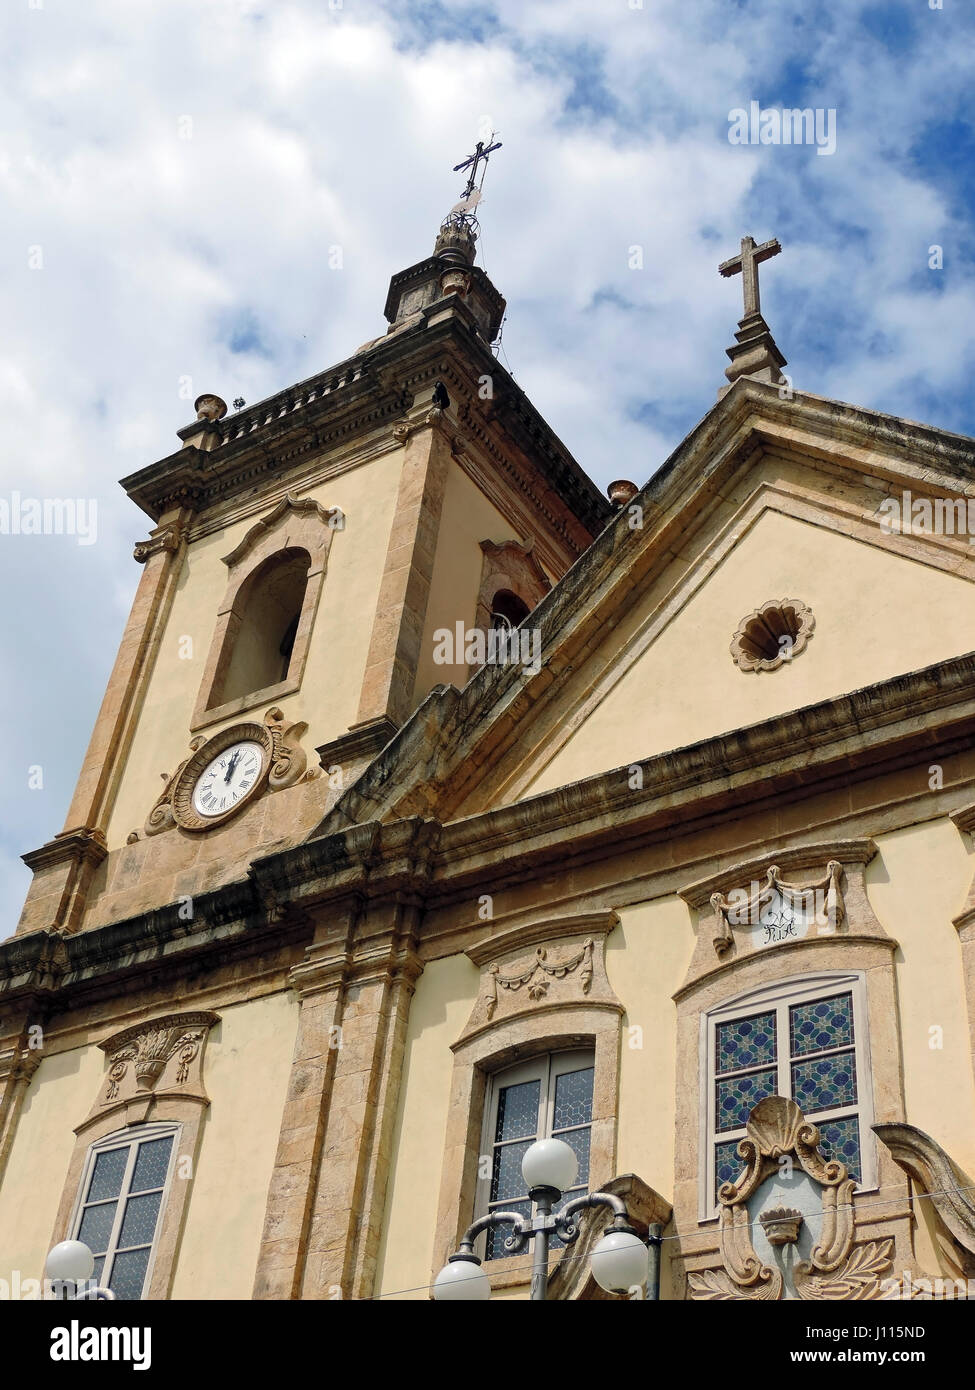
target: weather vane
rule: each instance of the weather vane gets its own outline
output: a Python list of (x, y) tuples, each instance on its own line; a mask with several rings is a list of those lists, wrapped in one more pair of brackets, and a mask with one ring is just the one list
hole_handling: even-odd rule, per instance
[[(458, 172), (469, 169), (470, 173), (460, 200), (451, 210), (447, 221), (466, 223), (476, 236), (477, 230), (477, 220), (474, 212), (482, 197), (482, 187), (490, 154), (503, 146), (500, 140), (495, 140), (496, 132), (492, 131), (487, 141), (478, 141), (473, 153), (453, 168), (453, 172)], [(480, 165), (480, 179), (477, 178)]]

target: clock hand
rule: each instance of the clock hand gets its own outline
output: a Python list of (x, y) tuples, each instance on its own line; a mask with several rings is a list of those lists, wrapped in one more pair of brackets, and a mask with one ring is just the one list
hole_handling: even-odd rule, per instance
[(240, 755), (239, 750), (235, 752), (230, 760), (225, 777), (225, 783), (229, 784), (233, 775), (235, 767)]

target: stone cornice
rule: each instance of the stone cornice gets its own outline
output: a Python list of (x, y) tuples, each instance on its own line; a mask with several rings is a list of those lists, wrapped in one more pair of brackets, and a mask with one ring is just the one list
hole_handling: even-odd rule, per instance
[(121, 481), (124, 489), (154, 520), (174, 497), (189, 501), (198, 512), (245, 492), (256, 483), (304, 459), (310, 452), (350, 446), (368, 432), (390, 425), (408, 409), (417, 385), (434, 380), (445, 352), (454, 357), (469, 394), (476, 395), (478, 377), (489, 372), (499, 399), (490, 413), (536, 461), (555, 493), (591, 534), (601, 528), (613, 509), (532, 405), (525, 394), (474, 333), (475, 320), (461, 300), (452, 295), (425, 308), (416, 327), (390, 335), (351, 358), (219, 422), (220, 441), (207, 451), (190, 445)]
[[(542, 864), (562, 865), (568, 852), (593, 858), (617, 855), (628, 842), (665, 838), (702, 820), (736, 819), (770, 797), (825, 789), (969, 745), (975, 728), (975, 654), (971, 654), (644, 761), (644, 790), (631, 790), (625, 768), (448, 825), (418, 817), (382, 824), (375, 821), (335, 827), (333, 832), (253, 862), (248, 878), (196, 899), (195, 922), (180, 921), (177, 903), (125, 921), (68, 936), (50, 932), (32, 932), (0, 943), (0, 999), (78, 990), (121, 971), (151, 973), (163, 957), (173, 960), (254, 947), (288, 929), (302, 932), (309, 909), (351, 900), (363, 903), (391, 900), (432, 906), (461, 896), (491, 868), (492, 891), (537, 875)], [(769, 845), (780, 862), (799, 868), (804, 855), (868, 856), (870, 841), (823, 842), (792, 852)], [(565, 931), (573, 925), (572, 916), (559, 919)]]
[(697, 881), (680, 891), (679, 895), (689, 906), (699, 909), (709, 904), (712, 894), (762, 875), (773, 858), (783, 874), (811, 870), (821, 871), (831, 859), (843, 864), (867, 865), (877, 853), (877, 845), (872, 839), (857, 839), (833, 839), (811, 842), (794, 848), (771, 850)]

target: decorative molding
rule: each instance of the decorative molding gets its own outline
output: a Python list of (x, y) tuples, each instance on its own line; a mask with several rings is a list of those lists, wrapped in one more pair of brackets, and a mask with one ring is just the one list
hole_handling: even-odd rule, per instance
[(392, 739), (400, 726), (383, 714), (352, 725), (346, 733), (316, 748), (321, 768), (326, 771), (336, 765), (342, 766), (374, 758)]
[[(842, 866), (837, 860), (829, 860), (824, 877), (804, 885), (790, 884), (781, 879), (778, 866), (772, 865), (766, 870), (766, 883), (748, 896), (743, 891), (734, 902), (719, 892), (713, 893), (710, 900), (717, 926), (713, 939), (714, 951), (721, 957), (735, 944), (731, 924), (762, 927), (766, 934), (764, 945), (787, 939), (800, 939), (807, 934), (810, 925), (824, 926), (829, 933), (837, 931), (844, 921), (843, 899), (840, 889)], [(772, 915), (777, 921), (769, 920), (769, 910), (779, 901), (783, 911)]]
[[(301, 519), (319, 523), (330, 531), (344, 529), (344, 515), (338, 507), (325, 508), (313, 498), (298, 498), (288, 493), (262, 518), (251, 527), (240, 542), (228, 555), (223, 557), (223, 562), (231, 570), (240, 565), (250, 552), (270, 535), (289, 512)], [(292, 540), (289, 534), (286, 543), (291, 544)]]
[(815, 627), (815, 618), (808, 606), (796, 599), (769, 600), (740, 620), (729, 650), (735, 663), (742, 672), (772, 672), (797, 656), (805, 649)]
[(605, 968), (605, 938), (619, 920), (613, 912), (557, 918), (494, 933), (465, 952), (480, 969), (480, 989), (471, 1014), (455, 1048), (465, 1045), (471, 1038), (526, 1016), (532, 1018), (552, 1010), (603, 1009), (622, 1015), (623, 1007), (610, 985)]
[(546, 948), (540, 946), (536, 948), (535, 958), (524, 971), (507, 974), (503, 974), (498, 963), (493, 964), (489, 970), (489, 994), (487, 1004), (487, 1017), (492, 1018), (497, 1008), (498, 1000), (498, 989), (516, 991), (525, 985), (527, 997), (535, 1003), (547, 995), (551, 980), (563, 979), (581, 965), (579, 980), (581, 992), (588, 995), (592, 980), (592, 966), (593, 938), (587, 938), (580, 950), (558, 961), (548, 961)]
[(146, 540), (135, 543), (133, 554), (134, 558), (138, 563), (143, 564), (152, 556), (158, 553), (179, 551), (184, 535), (183, 527), (176, 523), (172, 523), (156, 528)]
[[(743, 959), (828, 941), (844, 943), (855, 937), (879, 940), (894, 950), (896, 946), (874, 914), (866, 894), (863, 869), (878, 851), (870, 838), (826, 841), (773, 851), (720, 871), (679, 890), (679, 896), (699, 914), (697, 943), (687, 978), (674, 998), (679, 999), (706, 976)], [(819, 868), (814, 877), (804, 881), (795, 879), (804, 869)]]
[(969, 1183), (960, 1173), (949, 1156), (933, 1138), (915, 1126), (903, 1123), (873, 1125), (873, 1130), (889, 1150), (893, 1158), (925, 1195), (935, 1213), (942, 1237), (950, 1242), (954, 1259), (966, 1277), (975, 1277), (975, 1202)]
[(780, 1300), (784, 1294), (783, 1270), (762, 1263), (752, 1243), (748, 1200), (770, 1176), (780, 1172), (780, 1158), (792, 1156), (805, 1174), (821, 1189), (822, 1219), (810, 1258), (794, 1264), (794, 1290), (800, 1299), (818, 1301), (869, 1300), (899, 1296), (899, 1281), (882, 1277), (892, 1264), (893, 1239), (889, 1237), (854, 1245), (855, 1224), (852, 1196), (855, 1183), (842, 1162), (825, 1160), (818, 1150), (822, 1138), (819, 1130), (790, 1098), (770, 1095), (753, 1108), (747, 1123), (747, 1135), (737, 1146), (746, 1168), (738, 1183), (724, 1183), (719, 1190), (721, 1267), (696, 1271), (688, 1275), (689, 1295), (694, 1300)]
[(219, 1021), (219, 1016), (209, 1010), (170, 1014), (132, 1026), (98, 1044), (107, 1057), (108, 1071), (92, 1110), (78, 1133), (110, 1111), (125, 1109), (128, 1122), (147, 1119), (153, 1103), (161, 1095), (189, 1095), (204, 1103), (208, 1103), (202, 1075), (203, 1052), (210, 1029)]
[[(593, 1249), (606, 1232), (608, 1221), (607, 1208), (588, 1208), (579, 1213), (577, 1220), (579, 1234), (572, 1244), (563, 1248), (549, 1279), (548, 1294), (549, 1301), (607, 1301), (619, 1297), (601, 1289), (592, 1274), (591, 1259)], [(600, 1190), (619, 1197), (625, 1202), (629, 1220), (639, 1236), (645, 1240), (650, 1225), (667, 1226), (673, 1210), (664, 1197), (635, 1174), (627, 1173), (600, 1184)]]

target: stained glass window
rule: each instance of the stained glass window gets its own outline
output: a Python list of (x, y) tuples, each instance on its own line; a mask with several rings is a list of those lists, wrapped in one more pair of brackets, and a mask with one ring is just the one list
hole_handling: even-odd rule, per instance
[[(564, 1203), (588, 1188), (594, 1069), (591, 1054), (575, 1052), (549, 1055), (501, 1074), (494, 1080), (488, 1130), (492, 1140), (492, 1165), (485, 1209), (501, 1209), (531, 1216), (531, 1205), (521, 1171), (523, 1155), (537, 1138), (557, 1136), (573, 1148), (579, 1161), (576, 1182), (563, 1198)], [(489, 1229), (486, 1235), (485, 1259), (505, 1257), (504, 1241), (511, 1232), (509, 1225)], [(556, 1237), (550, 1243), (560, 1245)]]
[(844, 1163), (857, 1182), (863, 1177), (857, 1055), (853, 990), (837, 992), (834, 984), (833, 993), (783, 989), (782, 998), (755, 1011), (715, 1019), (711, 1035), (711, 1137), (709, 1187), (712, 1207), (723, 1182), (734, 1182), (745, 1168), (736, 1151), (752, 1108), (769, 1094), (789, 1095), (821, 1130), (821, 1153)]
[(97, 1150), (76, 1224), (75, 1238), (87, 1244), (95, 1256), (94, 1279), (112, 1289), (119, 1300), (142, 1299), (174, 1147), (175, 1130), (161, 1135), (156, 1128)]

